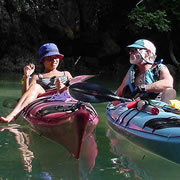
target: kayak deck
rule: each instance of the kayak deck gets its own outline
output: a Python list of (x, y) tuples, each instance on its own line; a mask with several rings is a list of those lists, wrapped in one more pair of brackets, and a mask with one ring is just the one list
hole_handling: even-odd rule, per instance
[(133, 143), (155, 154), (170, 160), (177, 163), (180, 163), (180, 150), (179, 152), (180, 146), (180, 115), (175, 114), (170, 112), (161, 112), (157, 115), (153, 115), (149, 113), (139, 111), (136, 108), (128, 109), (125, 104), (120, 104), (119, 106), (112, 108), (107, 107), (106, 113), (108, 121), (109, 126), (115, 131), (125, 137)]
[(31, 128), (37, 133), (42, 136), (44, 136), (51, 140), (55, 141), (57, 143), (62, 145), (70, 152), (72, 156), (78, 159), (80, 157), (81, 147), (83, 141), (85, 137), (92, 133), (99, 121), (97, 114), (93, 107), (89, 104), (84, 103), (80, 103), (76, 101), (62, 102), (64, 101), (49, 101), (47, 97), (41, 97), (36, 100), (30, 104), (22, 111), (22, 115), (25, 120), (29, 123)]

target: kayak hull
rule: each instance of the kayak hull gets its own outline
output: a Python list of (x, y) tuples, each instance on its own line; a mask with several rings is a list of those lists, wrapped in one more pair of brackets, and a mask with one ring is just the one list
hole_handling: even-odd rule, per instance
[(31, 128), (37, 133), (42, 136), (46, 137), (51, 140), (55, 142), (64, 146), (70, 153), (74, 157), (78, 159), (80, 157), (81, 147), (84, 138), (94, 131), (99, 120), (96, 112), (90, 104), (84, 104), (72, 100), (68, 102), (58, 101), (60, 100), (53, 101), (49, 101), (49, 97), (41, 97), (36, 100), (30, 104), (22, 111), (22, 115), (24, 119), (28, 122)]
[[(180, 163), (180, 123), (180, 115), (175, 114), (170, 112), (166, 112), (160, 111), (158, 115), (153, 115), (149, 113), (145, 112), (139, 112), (136, 108), (128, 109), (125, 104), (121, 104), (114, 108), (114, 109), (107, 107), (106, 113), (109, 126), (116, 132), (125, 137), (131, 142), (155, 154), (172, 161), (176, 163)], [(167, 122), (166, 124), (163, 122)], [(174, 121), (174, 126), (173, 124)]]

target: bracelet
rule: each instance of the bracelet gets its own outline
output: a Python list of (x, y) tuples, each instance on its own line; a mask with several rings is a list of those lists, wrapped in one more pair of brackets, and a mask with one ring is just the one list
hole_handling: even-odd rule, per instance
[(24, 77), (22, 77), (20, 82), (21, 82), (22, 85), (24, 85)]
[(31, 76), (26, 76), (24, 74), (21, 80), (21, 84), (24, 85), (25, 79), (29, 79), (30, 77)]

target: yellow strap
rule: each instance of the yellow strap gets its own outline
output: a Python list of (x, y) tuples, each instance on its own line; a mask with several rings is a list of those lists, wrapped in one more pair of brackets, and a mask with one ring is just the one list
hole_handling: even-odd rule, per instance
[(21, 84), (24, 85), (24, 76), (21, 80)]
[(179, 110), (180, 110), (180, 101), (176, 99), (172, 100), (170, 100), (171, 104), (168, 106), (176, 108)]

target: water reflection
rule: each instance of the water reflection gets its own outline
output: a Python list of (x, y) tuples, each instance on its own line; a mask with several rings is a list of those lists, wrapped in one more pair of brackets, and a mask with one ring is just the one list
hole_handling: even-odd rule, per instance
[(27, 134), (23, 132), (22, 132), (17, 128), (20, 128), (20, 125), (16, 124), (10, 124), (6, 127), (2, 127), (0, 128), (0, 132), (6, 131), (5, 130), (14, 135), (14, 137), (18, 146), (19, 152), (20, 150), (21, 157), (23, 161), (24, 165), (24, 170), (28, 172), (31, 172), (32, 170), (32, 160), (34, 157), (34, 156), (33, 152), (28, 149), (29, 143), (29, 138)]
[[(4, 138), (9, 142), (5, 142), (10, 149), (15, 149), (15, 144), (11, 147), (12, 138), (10, 141), (10, 136), (15, 139), (17, 148), (20, 153), (21, 159), (21, 163), (25, 167), (23, 168), (24, 172), (18, 175), (16, 171), (19, 171), (20, 167), (14, 167), (14, 171), (9, 174), (11, 175), (3, 174), (3, 168), (0, 166), (0, 179), (7, 178), (11, 178), (15, 177), (15, 180), (19, 175), (20, 179), (28, 179), (39, 179), (54, 180), (58, 179), (65, 180), (81, 180), (85, 179), (88, 180), (87, 176), (92, 170), (94, 168), (95, 162), (98, 152), (94, 133), (86, 137), (82, 145), (82, 150), (81, 155), (79, 160), (72, 158), (68, 151), (60, 145), (57, 144), (37, 135), (28, 128), (23, 128), (22, 126), (15, 124), (9, 124), (8, 126), (0, 128), (1, 134), (0, 132), (0, 137), (4, 136)], [(12, 161), (9, 157), (9, 155), (4, 153), (4, 159), (0, 158), (0, 164), (4, 161)], [(1, 153), (3, 151), (4, 145), (1, 146)], [(17, 157), (17, 152), (13, 155)], [(15, 162), (15, 166), (19, 163)], [(8, 168), (8, 165), (5, 167)]]
[(110, 151), (117, 157), (110, 159), (112, 160), (115, 171), (117, 174), (121, 174), (125, 177), (123, 178), (150, 180), (154, 180), (158, 179), (167, 180), (171, 179), (175, 180), (179, 180), (180, 178), (179, 172), (180, 166), (162, 158), (152, 154), (152, 153), (145, 151), (139, 147), (131, 143), (126, 139), (115, 132), (111, 129), (109, 127), (106, 134), (110, 141)]

